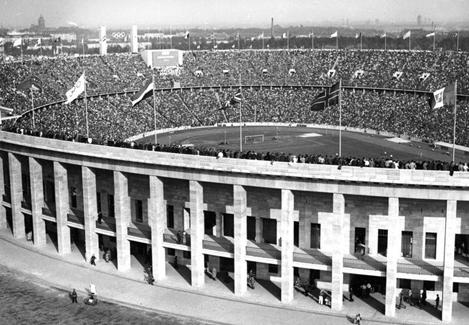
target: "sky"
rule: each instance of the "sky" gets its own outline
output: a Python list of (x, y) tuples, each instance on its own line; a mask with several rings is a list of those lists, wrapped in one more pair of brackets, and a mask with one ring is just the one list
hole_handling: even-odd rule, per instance
[(341, 24), (347, 19), (352, 23), (378, 19), (382, 22), (416, 22), (418, 14), (440, 25), (449, 22), (468, 22), (469, 0), (0, 0), (0, 26), (12, 28), (29, 27), (32, 23), (36, 24), (38, 16), (43, 13), (48, 27), (66, 26), (70, 21), (84, 27), (92, 27), (103, 25), (110, 27), (128, 27), (134, 24), (144, 27), (160, 27), (172, 25), (178, 27), (268, 27), (273, 16), (276, 23), (283, 26), (292, 25), (318, 25), (330, 22)]

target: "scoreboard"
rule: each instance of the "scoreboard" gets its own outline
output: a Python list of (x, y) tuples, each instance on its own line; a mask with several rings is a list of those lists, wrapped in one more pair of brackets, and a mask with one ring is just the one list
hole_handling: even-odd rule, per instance
[(181, 66), (183, 63), (183, 52), (179, 50), (171, 49), (165, 50), (145, 50), (142, 52), (142, 56), (147, 66), (151, 68), (163, 69), (168, 68)]

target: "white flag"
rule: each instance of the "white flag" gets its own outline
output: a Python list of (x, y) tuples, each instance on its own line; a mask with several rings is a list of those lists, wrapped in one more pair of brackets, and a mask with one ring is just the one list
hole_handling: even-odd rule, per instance
[(69, 104), (75, 100), (79, 95), (85, 91), (85, 81), (86, 83), (85, 77), (85, 73), (83, 73), (80, 78), (79, 78), (71, 89), (66, 92), (66, 95), (67, 99), (65, 103), (65, 104)]
[(386, 32), (384, 33), (379, 37), (383, 38), (386, 38), (387, 35)]
[(338, 31), (337, 31), (329, 36), (331, 37), (329, 38), (337, 38), (338, 36)]
[(435, 106), (432, 108), (440, 108), (444, 106), (444, 94), (445, 88), (442, 88), (437, 90), (432, 94), (434, 94)]
[(403, 38), (404, 40), (408, 38), (410, 38), (411, 34), (411, 31), (408, 31), (408, 32), (404, 34)]
[(16, 39), (13, 43), (13, 47), (17, 47), (22, 45), (22, 40), (23, 39), (20, 38)]
[(427, 38), (432, 37), (436, 36), (435, 35), (435, 32), (433, 32), (426, 35)]

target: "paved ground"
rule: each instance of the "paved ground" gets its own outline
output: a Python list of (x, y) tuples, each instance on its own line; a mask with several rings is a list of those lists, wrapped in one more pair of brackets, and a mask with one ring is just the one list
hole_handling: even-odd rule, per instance
[[(396, 319), (386, 318), (382, 313), (384, 297), (378, 294), (366, 300), (357, 299), (353, 302), (345, 301), (342, 313), (332, 314), (330, 309), (297, 292), (294, 301), (289, 305), (282, 305), (279, 300), (279, 290), (276, 282), (263, 282), (257, 285), (255, 290), (249, 290), (245, 298), (237, 298), (233, 295), (231, 286), (219, 281), (210, 280), (207, 276), (205, 288), (201, 291), (193, 290), (187, 280), (189, 269), (181, 267), (177, 270), (167, 265), (167, 279), (153, 286), (144, 283), (142, 268), (136, 260), (132, 259), (132, 270), (126, 273), (118, 272), (113, 264), (99, 261), (95, 268), (85, 262), (79, 250), (75, 248), (71, 254), (63, 257), (56, 253), (54, 246), (50, 243), (40, 251), (34, 249), (30, 242), (14, 240), (9, 231), (2, 231), (0, 235), (0, 264), (33, 275), (36, 282), (68, 290), (76, 287), (81, 295), (85, 294), (90, 282), (96, 284), (98, 296), (102, 299), (148, 310), (152, 310), (166, 314), (180, 315), (191, 318), (231, 324), (297, 324), (301, 323), (330, 324), (350, 324), (351, 315), (361, 313), (366, 324), (378, 323), (439, 324), (439, 313), (431, 307), (422, 310), (409, 306), (405, 309), (398, 310)], [(453, 324), (466, 324), (469, 319), (469, 308), (459, 303), (454, 303)]]

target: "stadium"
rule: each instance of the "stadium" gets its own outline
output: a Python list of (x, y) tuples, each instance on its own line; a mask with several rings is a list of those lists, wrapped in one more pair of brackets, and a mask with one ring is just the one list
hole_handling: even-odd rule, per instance
[[(117, 270), (126, 274), (147, 272), (157, 283), (174, 274), (185, 272), (192, 287), (203, 292), (209, 278), (220, 279), (235, 297), (247, 297), (253, 273), (257, 281), (273, 283), (278, 300), (287, 305), (298, 299), (300, 294), (313, 298), (334, 311), (340, 311), (350, 293), (366, 296), (373, 292), (379, 313), (396, 318), (405, 295), (406, 301), (420, 303), (423, 292), (429, 301), (441, 296), (441, 308), (431, 317), (450, 323), (456, 303), (469, 301), (469, 208), (468, 137), (469, 55), (465, 52), (353, 50), (296, 50), (242, 50), (210, 51), (147, 50), (139, 54), (115, 54), (33, 59), (22, 62), (3, 62), (0, 66), (1, 104), (13, 118), (3, 122), (0, 141), (0, 193), (2, 197), (0, 228), (18, 241), (30, 240), (35, 248), (46, 250), (54, 246), (59, 255), (68, 256), (76, 246), (86, 264), (93, 256), (99, 260), (108, 250)], [(457, 81), (453, 104), (434, 109), (429, 103), (434, 91)], [(328, 95), (339, 81), (339, 102), (312, 111), (312, 106), (323, 92)], [(64, 96), (82, 77), (87, 86), (72, 101)]]

